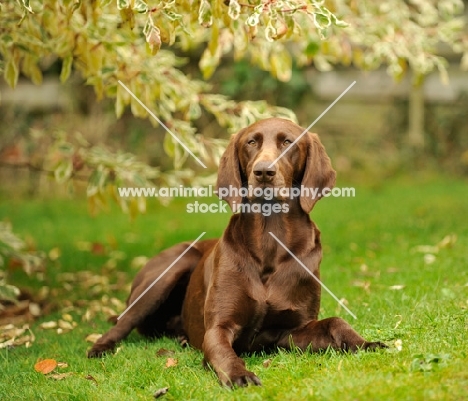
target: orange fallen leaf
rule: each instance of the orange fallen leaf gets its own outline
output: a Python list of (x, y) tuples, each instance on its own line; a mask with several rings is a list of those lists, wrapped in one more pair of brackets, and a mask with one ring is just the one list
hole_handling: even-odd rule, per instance
[(167, 368), (177, 366), (178, 362), (177, 359), (171, 358), (167, 358), (167, 360), (165, 366)]
[(105, 248), (103, 244), (98, 242), (94, 242), (93, 244), (92, 242), (91, 252), (96, 255), (104, 255), (105, 253)]
[(36, 371), (45, 375), (53, 371), (57, 366), (57, 362), (53, 359), (45, 359), (43, 360), (38, 362), (33, 366)]

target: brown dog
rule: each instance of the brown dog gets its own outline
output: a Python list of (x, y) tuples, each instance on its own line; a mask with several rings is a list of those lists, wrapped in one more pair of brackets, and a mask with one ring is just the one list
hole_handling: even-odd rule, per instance
[(250, 383), (259, 385), (260, 381), (255, 374), (246, 370), (244, 361), (238, 357), (239, 353), (277, 347), (289, 348), (293, 345), (304, 350), (308, 348), (314, 351), (330, 348), (341, 350), (373, 349), (386, 346), (379, 342), (367, 342), (343, 320), (338, 317), (318, 320), (321, 286), (273, 237), (272, 233), (318, 278), (322, 253), (319, 230), (308, 216), (319, 196), (288, 196), (279, 191), (273, 196), (258, 195), (261, 191), (304, 187), (316, 189), (333, 188), (336, 174), (324, 149), (316, 134), (306, 133), (272, 166), (273, 161), (301, 135), (303, 129), (290, 121), (276, 118), (270, 118), (256, 123), (244, 129), (232, 138), (220, 162), (217, 185), (220, 195), (227, 188), (251, 188), (248, 194), (232, 193), (224, 197), (234, 210), (240, 206), (240, 212), (232, 216), (228, 226), (220, 239), (200, 241), (190, 248), (190, 243), (178, 244), (154, 257), (136, 276), (128, 302), (128, 306), (143, 293), (179, 255), (186, 251), (184, 255), (89, 351), (88, 357), (97, 357), (110, 350), (135, 328), (146, 336), (185, 335), (191, 345), (204, 351), (205, 360), (215, 369), (221, 384), (244, 386)]

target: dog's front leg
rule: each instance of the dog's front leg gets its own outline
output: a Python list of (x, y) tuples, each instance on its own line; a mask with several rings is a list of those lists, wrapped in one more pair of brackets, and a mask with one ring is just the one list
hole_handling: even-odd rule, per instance
[(207, 330), (204, 337), (203, 350), (206, 362), (214, 368), (221, 383), (229, 387), (238, 386), (246, 386), (251, 383), (257, 385), (261, 385), (259, 378), (253, 373), (249, 371), (245, 368), (245, 363), (235, 352), (232, 347), (233, 342), (241, 327), (238, 325), (227, 323), (228, 324), (217, 325)]
[(380, 348), (387, 348), (386, 344), (379, 342), (368, 342), (357, 333), (347, 322), (337, 317), (327, 318), (328, 319), (310, 321), (308, 324), (301, 328), (285, 334), (277, 343), (278, 347), (290, 348), (292, 344), (297, 347), (303, 350), (309, 348), (313, 351), (317, 351), (324, 350), (328, 348), (339, 350), (355, 352), (360, 349), (365, 350), (374, 350)]

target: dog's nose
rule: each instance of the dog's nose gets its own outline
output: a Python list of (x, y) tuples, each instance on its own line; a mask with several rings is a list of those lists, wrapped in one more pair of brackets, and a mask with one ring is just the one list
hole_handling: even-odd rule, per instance
[(270, 167), (271, 163), (270, 161), (261, 161), (256, 163), (253, 169), (253, 172), (257, 180), (261, 182), (269, 182), (273, 180), (276, 174), (276, 165), (274, 165)]

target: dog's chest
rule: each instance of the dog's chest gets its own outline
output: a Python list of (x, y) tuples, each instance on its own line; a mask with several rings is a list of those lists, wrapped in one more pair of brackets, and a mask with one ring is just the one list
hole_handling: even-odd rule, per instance
[(249, 324), (244, 327), (239, 337), (236, 341), (235, 347), (239, 352), (258, 350), (276, 343), (283, 334), (303, 325), (309, 320), (308, 313), (309, 308), (301, 302), (298, 303), (291, 299), (290, 294), (285, 290), (286, 284), (281, 289), (276, 272), (270, 274), (265, 283), (258, 282), (254, 288), (251, 296), (255, 301), (255, 306), (252, 311), (249, 321)]
[(304, 279), (300, 272), (290, 271), (285, 276), (284, 272), (278, 271), (272, 267), (266, 266), (263, 270), (260, 276), (260, 281), (255, 288), (255, 294), (253, 294), (257, 304), (258, 317), (257, 322), (260, 330), (271, 327), (286, 328), (296, 327), (307, 315), (312, 286), (304, 285)]

